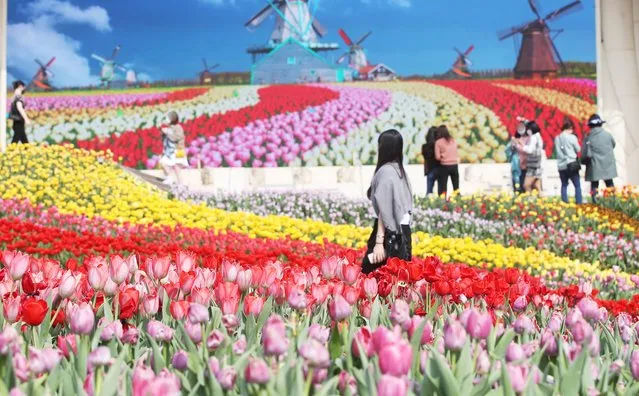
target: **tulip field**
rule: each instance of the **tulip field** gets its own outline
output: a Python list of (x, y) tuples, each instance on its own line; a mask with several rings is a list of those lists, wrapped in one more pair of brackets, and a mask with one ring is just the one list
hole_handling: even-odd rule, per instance
[(162, 148), (160, 131), (168, 111), (175, 109), (186, 132), (188, 157), (192, 166), (219, 167), (262, 167), (372, 164), (375, 160), (376, 136), (382, 130), (392, 128), (400, 129), (407, 143), (405, 153), (410, 163), (419, 163), (426, 132), (431, 125), (447, 124), (459, 145), (461, 161), (467, 163), (506, 162), (504, 147), (519, 115), (539, 122), (548, 156), (553, 154), (553, 137), (557, 135), (565, 118), (575, 121), (577, 135), (581, 138), (583, 121), (596, 110), (596, 86), (591, 80), (560, 79), (551, 81), (498, 80), (448, 81), (418, 81), (386, 83), (357, 83), (337, 85), (303, 85), (187, 87), (161, 91), (138, 91), (74, 95), (62, 93), (27, 96), (26, 107), (34, 122), (28, 132), (31, 141), (55, 144), (70, 143), (80, 148), (104, 151), (109, 150), (126, 166), (141, 168), (156, 168)]
[[(319, 192), (193, 193), (177, 187), (167, 194), (132, 177), (117, 165), (125, 147), (153, 162), (156, 147), (126, 146), (136, 133), (151, 135), (170, 106), (208, 134), (191, 141), (191, 153), (221, 166), (234, 162), (273, 166), (301, 159), (282, 150), (283, 144), (297, 144), (308, 160), (323, 164), (340, 159), (322, 154), (322, 146), (340, 141), (349, 147), (371, 145), (376, 120), (392, 120), (387, 109), (396, 109), (403, 125), (441, 121), (475, 99), (490, 105), (494, 88), (477, 85), (478, 89), (443, 83), (326, 87), (198, 88), (141, 96), (132, 101), (121, 97), (105, 98), (91, 110), (118, 125), (133, 125), (137, 109), (147, 109), (155, 121), (136, 131), (105, 133), (63, 144), (11, 145), (0, 161), (0, 394), (171, 395), (635, 395), (639, 393), (639, 221), (637, 214), (639, 191), (634, 187), (605, 191), (597, 205), (577, 205), (534, 196), (478, 195), (415, 199), (412, 263), (393, 259), (368, 277), (359, 270), (373, 215), (368, 201)], [(456, 122), (479, 122), (489, 130), (472, 132), (472, 139), (483, 137), (487, 148), (505, 114), (477, 104), (477, 112)], [(507, 82), (509, 92), (525, 91), (531, 97), (552, 86)], [(590, 100), (573, 82), (567, 82), (572, 96)], [(277, 128), (281, 123), (292, 131), (263, 134), (260, 128)], [(244, 153), (240, 138), (254, 146)], [(442, 92), (460, 91), (438, 102)], [(325, 129), (316, 135), (311, 130), (316, 123)], [(65, 106), (76, 105), (76, 98), (68, 97)], [(281, 89), (293, 102), (283, 101)], [(73, 146), (92, 145), (95, 151)], [(345, 118), (349, 111), (359, 118)]]

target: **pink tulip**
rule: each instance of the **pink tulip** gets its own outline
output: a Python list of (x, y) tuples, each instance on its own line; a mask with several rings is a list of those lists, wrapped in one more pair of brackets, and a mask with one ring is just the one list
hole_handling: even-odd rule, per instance
[(237, 281), (240, 291), (245, 291), (249, 289), (251, 285), (252, 281), (252, 271), (249, 269), (245, 270), (240, 270), (237, 275)]
[(528, 302), (525, 296), (520, 296), (514, 301), (513, 305), (513, 309), (518, 312), (521, 312), (525, 310), (528, 304)]
[(465, 329), (470, 336), (475, 339), (487, 339), (493, 327), (492, 322), (492, 318), (490, 314), (486, 312), (485, 313), (481, 313), (474, 309), (465, 310), (460, 317), (460, 322), (464, 325)]
[(518, 361), (523, 360), (525, 356), (523, 348), (518, 344), (514, 342), (511, 342), (508, 346), (506, 350), (506, 355), (505, 355), (507, 363), (508, 362)]
[(289, 342), (287, 338), (286, 329), (285, 325), (281, 318), (278, 315), (272, 314), (264, 325), (262, 332), (262, 343), (265, 355), (270, 356), (278, 356), (283, 354), (288, 350)]
[(58, 293), (62, 299), (67, 298), (74, 294), (76, 287), (77, 283), (77, 279), (70, 270), (66, 270), (63, 275), (58, 289)]
[(356, 288), (351, 286), (345, 285), (343, 291), (342, 290), (342, 295), (344, 298), (351, 306), (356, 304), (359, 301), (361, 292), (360, 288)]
[(401, 329), (397, 328), (393, 331), (383, 326), (379, 326), (372, 334), (372, 339), (373, 345), (375, 352), (380, 353), (383, 348), (388, 345), (397, 343), (401, 338)]
[(338, 388), (342, 394), (346, 394), (348, 389), (351, 395), (357, 395), (357, 380), (351, 375), (345, 371), (341, 371), (339, 377)]
[(581, 312), (583, 317), (587, 320), (597, 320), (600, 316), (598, 307), (597, 303), (588, 297), (584, 297), (578, 302), (577, 307)]
[(313, 339), (308, 339), (304, 344), (300, 346), (299, 353), (311, 367), (320, 368), (326, 368), (330, 366), (330, 358), (329, 353), (326, 347), (317, 341)]
[(128, 278), (129, 274), (129, 267), (127, 262), (121, 257), (117, 255), (115, 255), (110, 258), (109, 273), (110, 277), (112, 281), (118, 285), (122, 283)]
[(351, 285), (355, 283), (358, 277), (361, 272), (361, 266), (356, 263), (351, 264), (343, 264), (341, 270), (341, 277), (343, 281), (347, 284)]
[(190, 322), (194, 324), (198, 324), (205, 323), (209, 321), (209, 312), (207, 308), (199, 304), (195, 303), (190, 303), (188, 310), (188, 318)]
[(185, 351), (181, 350), (177, 350), (173, 355), (171, 363), (173, 367), (174, 368), (179, 371), (184, 371), (188, 366), (188, 359), (189, 359), (188, 355)]
[(555, 336), (550, 329), (545, 329), (542, 333), (540, 341), (540, 345), (544, 350), (547, 355), (552, 356), (556, 356), (558, 352), (558, 348), (557, 341)]
[(464, 328), (461, 323), (455, 320), (450, 320), (445, 323), (444, 329), (444, 343), (446, 348), (454, 351), (461, 350), (464, 345), (466, 341), (467, 334)]
[(325, 344), (328, 342), (330, 335), (330, 329), (321, 325), (314, 323), (309, 327), (308, 334), (309, 338), (314, 339), (323, 344)]
[(60, 350), (64, 357), (68, 359), (71, 353), (77, 353), (77, 336), (73, 334), (71, 334), (64, 336), (58, 336), (57, 341), (57, 346), (59, 350)]
[(238, 340), (233, 343), (232, 346), (232, 350), (234, 354), (239, 355), (243, 354), (246, 350), (247, 346), (247, 341), (245, 336), (241, 335)]
[(256, 358), (251, 358), (248, 364), (245, 369), (245, 379), (247, 383), (260, 384), (265, 384), (269, 382), (270, 378), (270, 370), (267, 364), (262, 359)]
[(315, 302), (315, 304), (323, 304), (326, 300), (329, 294), (330, 294), (330, 290), (328, 285), (319, 285), (313, 284), (311, 287), (311, 295), (313, 298)]
[(301, 310), (306, 309), (307, 305), (306, 295), (302, 289), (298, 287), (292, 287), (289, 293), (287, 300), (288, 303), (291, 308)]
[(100, 336), (101, 341), (109, 341), (114, 339), (119, 340), (123, 337), (123, 327), (120, 321), (116, 320), (108, 324), (104, 327)]
[(188, 272), (192, 271), (195, 266), (196, 259), (195, 255), (189, 252), (180, 251), (177, 255), (177, 266), (180, 272)]
[(568, 313), (565, 320), (566, 326), (571, 327), (578, 322), (582, 320), (583, 316), (581, 312), (582, 311), (577, 308), (572, 308)]
[(585, 343), (590, 343), (593, 336), (593, 329), (589, 323), (582, 319), (578, 321), (571, 326), (569, 328), (573, 337), (576, 342), (580, 344)]
[(81, 335), (88, 335), (92, 332), (95, 322), (95, 316), (93, 311), (91, 307), (88, 303), (83, 303), (73, 309), (69, 318), (70, 328), (73, 333)]
[(323, 277), (328, 280), (332, 279), (336, 276), (338, 269), (341, 264), (340, 259), (334, 256), (329, 258), (323, 259), (320, 265)]
[(519, 334), (531, 333), (534, 332), (535, 328), (533, 321), (526, 315), (523, 314), (518, 317), (513, 326), (514, 330)]
[(412, 338), (414, 333), (418, 330), (419, 326), (425, 321), (427, 322), (424, 326), (421, 339), (421, 345), (424, 345), (433, 341), (433, 327), (432, 323), (424, 318), (419, 317), (418, 315), (414, 315), (411, 319), (411, 323), (408, 331), (408, 335)]
[(412, 364), (412, 349), (409, 343), (404, 340), (400, 340), (399, 342), (386, 345), (379, 353), (379, 362), (381, 373), (391, 375), (398, 377), (401, 377), (407, 375)]
[(17, 387), (12, 388), (8, 395), (9, 396), (26, 396), (26, 395), (21, 389), (16, 386)]
[(134, 326), (127, 326), (125, 330), (124, 331), (121, 341), (125, 344), (129, 344), (133, 345), (137, 344), (139, 337), (139, 330)]
[(159, 310), (159, 298), (156, 291), (153, 290), (146, 295), (143, 299), (143, 303), (142, 305), (143, 309), (147, 316), (155, 316)]
[(3, 315), (8, 323), (14, 323), (16, 322), (21, 310), (21, 299), (20, 295), (14, 297), (10, 296), (3, 299)]
[(115, 295), (118, 289), (118, 285), (114, 282), (112, 281), (110, 277), (109, 278), (108, 276), (103, 289), (103, 293), (107, 296), (111, 297)]
[(506, 368), (508, 372), (511, 384), (514, 390), (519, 393), (524, 391), (526, 387), (528, 373), (526, 367), (511, 364), (507, 364)]
[(211, 332), (207, 339), (207, 345), (208, 349), (213, 351), (218, 349), (224, 342), (226, 338), (225, 334), (221, 331), (216, 329)]
[(239, 321), (237, 315), (233, 314), (226, 314), (222, 316), (222, 323), (228, 333), (232, 333), (234, 329), (236, 329), (239, 325)]
[(630, 365), (631, 373), (633, 377), (636, 381), (639, 381), (639, 350), (636, 350), (632, 352), (630, 359)]
[(355, 334), (352, 343), (351, 349), (354, 356), (359, 358), (362, 352), (369, 358), (372, 357), (375, 351), (372, 340), (372, 335), (370, 331), (367, 327), (360, 327)]
[(215, 376), (220, 370), (220, 363), (218, 359), (214, 356), (213, 356), (211, 357), (210, 357), (207, 363), (210, 372)]
[(391, 309), (390, 316), (391, 322), (395, 325), (400, 326), (404, 330), (408, 330), (411, 324), (410, 309), (408, 305), (405, 301), (401, 299), (397, 299), (393, 304)]
[(88, 363), (90, 367), (94, 367), (109, 365), (111, 362), (111, 354), (109, 348), (105, 346), (99, 346), (88, 355)]
[(41, 350), (29, 346), (29, 361), (28, 366), (32, 373), (38, 375), (51, 372), (59, 363), (62, 357), (60, 351), (52, 348), (45, 348)]
[(154, 257), (147, 259), (147, 274), (152, 276), (155, 280), (160, 281), (164, 279), (167, 275), (169, 270), (170, 262), (170, 257)]
[(554, 313), (553, 313), (548, 323), (548, 328), (553, 331), (556, 332), (560, 332), (563, 324), (563, 316), (556, 312)]
[(216, 377), (221, 387), (225, 390), (230, 390), (234, 388), (237, 374), (235, 370), (232, 366), (227, 366), (229, 367), (225, 367), (217, 372)]
[(398, 378), (394, 376), (388, 375), (382, 375), (377, 385), (377, 396), (403, 396), (407, 395), (409, 387), (408, 382), (405, 378)]
[(333, 299), (329, 303), (329, 314), (332, 319), (337, 322), (344, 320), (349, 317), (352, 313), (352, 308), (350, 304), (340, 295), (335, 295)]
[(96, 265), (88, 269), (88, 280), (90, 285), (93, 289), (97, 291), (101, 291), (104, 287), (108, 277), (108, 272), (107, 268), (103, 265)]
[(237, 278), (238, 273), (240, 269), (238, 264), (237, 263), (226, 260), (222, 262), (222, 269), (223, 279), (227, 282), (235, 282)]
[(481, 375), (486, 374), (490, 371), (491, 364), (490, 359), (487, 352), (486, 351), (482, 349), (479, 354), (477, 358), (476, 365), (476, 369), (477, 373)]
[(14, 251), (6, 251), (5, 249), (2, 253), (4, 264), (7, 269), (9, 274), (14, 281), (22, 279), (23, 276), (29, 267), (30, 257), (29, 255), (20, 252)]
[(193, 324), (188, 319), (185, 323), (185, 330), (190, 339), (196, 344), (199, 344), (202, 340), (202, 326), (199, 324)]
[(378, 292), (378, 284), (376, 278), (368, 278), (363, 280), (363, 289), (366, 296), (371, 300), (377, 296)]
[(161, 341), (168, 342), (173, 338), (173, 329), (156, 320), (150, 320), (147, 325), (147, 332), (149, 336), (157, 341)]

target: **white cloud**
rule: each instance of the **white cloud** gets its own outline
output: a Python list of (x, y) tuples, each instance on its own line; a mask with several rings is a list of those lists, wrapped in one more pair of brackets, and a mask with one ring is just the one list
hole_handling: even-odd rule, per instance
[(136, 75), (138, 81), (145, 82), (150, 82), (154, 81), (152, 77), (149, 74), (145, 73), (138, 73), (137, 76)]
[(56, 0), (36, 0), (35, 2), (29, 3), (26, 9), (29, 15), (33, 18), (42, 18), (49, 20), (53, 23), (68, 23), (87, 24), (99, 31), (108, 31), (112, 30), (108, 13), (104, 8), (97, 6), (92, 6), (82, 9), (74, 5), (69, 2)]
[(90, 85), (98, 83), (98, 77), (91, 74), (89, 60), (80, 54), (81, 42), (57, 31), (56, 26), (62, 24), (80, 24), (87, 25), (99, 31), (104, 32), (111, 30), (108, 13), (103, 7), (91, 6), (83, 9), (68, 2), (56, 0), (37, 0), (26, 6), (24, 10), (30, 20), (25, 22), (9, 24), (7, 32), (8, 48), (8, 55), (7, 64), (16, 72), (29, 78), (34, 75), (38, 67), (34, 61), (35, 57), (46, 63), (53, 55), (57, 58), (51, 69), (55, 76), (52, 80), (53, 85), (62, 87)]
[(400, 7), (407, 8), (411, 7), (411, 0), (388, 0), (391, 5), (399, 6)]
[(207, 4), (211, 4), (215, 6), (221, 6), (226, 4), (231, 5), (235, 5), (235, 0), (198, 0), (202, 3)]

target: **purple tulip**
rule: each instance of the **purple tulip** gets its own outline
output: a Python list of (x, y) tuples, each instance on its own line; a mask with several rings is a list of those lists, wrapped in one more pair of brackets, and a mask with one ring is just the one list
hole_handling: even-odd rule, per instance
[(109, 349), (105, 346), (99, 346), (88, 355), (88, 362), (91, 367), (105, 366), (111, 363), (111, 354)]
[(528, 302), (525, 296), (520, 296), (514, 301), (513, 305), (513, 309), (518, 312), (521, 312), (525, 310), (528, 304)]
[(535, 331), (535, 326), (532, 320), (526, 314), (521, 314), (517, 319), (513, 325), (515, 332), (519, 334), (532, 333)]
[(507, 362), (514, 362), (522, 360), (525, 356), (523, 348), (518, 344), (514, 342), (511, 342), (508, 346), (507, 348), (505, 357)]
[(474, 309), (465, 310), (460, 317), (460, 321), (464, 326), (467, 332), (472, 338), (479, 339), (487, 339), (493, 327), (492, 318), (490, 314), (486, 312), (484, 313), (480, 313)]
[(257, 358), (251, 358), (245, 370), (245, 379), (247, 383), (260, 384), (265, 384), (269, 382), (270, 378), (270, 370), (268, 366), (264, 360)]
[(596, 302), (592, 300), (592, 299), (588, 297), (584, 297), (578, 302), (577, 307), (581, 312), (583, 317), (587, 320), (598, 320), (600, 316), (599, 312), (599, 308)]
[(332, 319), (337, 322), (344, 320), (350, 317), (352, 313), (352, 308), (350, 304), (340, 295), (335, 295), (333, 299), (329, 303), (329, 314)]
[(330, 358), (329, 353), (327, 349), (324, 345), (313, 339), (308, 339), (304, 344), (300, 346), (299, 350), (299, 354), (303, 357), (308, 365), (312, 367), (321, 368), (326, 368), (330, 366)]
[(630, 367), (632, 375), (635, 380), (639, 381), (639, 350), (636, 350), (632, 352), (630, 359)]
[(229, 390), (234, 389), (237, 375), (235, 368), (231, 366), (227, 366), (222, 369), (217, 371), (216, 377), (221, 387), (225, 390)]
[(189, 358), (187, 353), (186, 352), (182, 350), (177, 350), (179, 351), (176, 351), (172, 358), (172, 366), (177, 370), (181, 371), (185, 370), (188, 366), (188, 362)]
[(444, 326), (444, 342), (446, 349), (452, 350), (454, 351), (461, 350), (464, 345), (466, 341), (467, 334), (462, 324), (455, 320), (448, 320)]
[(262, 330), (262, 343), (265, 355), (270, 356), (278, 356), (284, 354), (288, 349), (289, 345), (289, 341), (287, 337), (285, 324), (278, 315), (272, 314), (265, 324)]
[(188, 310), (188, 320), (194, 324), (198, 324), (205, 323), (209, 321), (209, 312), (207, 308), (197, 303), (190, 303)]
[(169, 342), (173, 337), (173, 329), (165, 325), (161, 322), (154, 320), (150, 320), (147, 325), (147, 332), (149, 336), (157, 341), (162, 341)]
[(410, 309), (409, 305), (405, 301), (401, 299), (394, 300), (391, 310), (390, 317), (392, 324), (400, 326), (404, 330), (408, 330), (411, 324)]
[(510, 378), (511, 385), (515, 391), (519, 393), (524, 391), (526, 387), (527, 383), (528, 371), (524, 366), (509, 364), (508, 363), (506, 367)]
[(226, 336), (222, 331), (215, 329), (210, 334), (207, 339), (207, 346), (209, 350), (214, 351), (218, 349), (224, 342), (226, 338)]

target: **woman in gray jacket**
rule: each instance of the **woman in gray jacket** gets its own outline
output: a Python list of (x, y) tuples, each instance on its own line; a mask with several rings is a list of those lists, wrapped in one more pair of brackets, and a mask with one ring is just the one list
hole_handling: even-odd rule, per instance
[(578, 159), (578, 155), (581, 150), (577, 137), (574, 134), (574, 126), (572, 121), (566, 120), (563, 125), (561, 134), (556, 137), (554, 141), (554, 146), (561, 183), (561, 197), (563, 202), (568, 202), (568, 185), (570, 180), (575, 187), (575, 199), (577, 204), (581, 204), (583, 200), (580, 182), (580, 165)]
[(362, 263), (362, 272), (367, 274), (384, 265), (388, 257), (395, 257), (407, 261), (412, 261), (410, 224), (413, 206), (411, 186), (403, 166), (403, 138), (397, 130), (391, 129), (380, 134), (378, 140), (378, 159), (376, 169), (367, 193), (377, 217), (374, 223), (372, 232), (367, 245), (368, 249)]
[(595, 202), (600, 180), (604, 180), (606, 187), (614, 187), (613, 179), (617, 176), (616, 161), (614, 151), (616, 144), (613, 136), (602, 128), (604, 122), (599, 115), (595, 114), (589, 118), (588, 124), (590, 131), (585, 140), (583, 158), (586, 165), (586, 175), (585, 180), (591, 182), (591, 195), (594, 203)]

